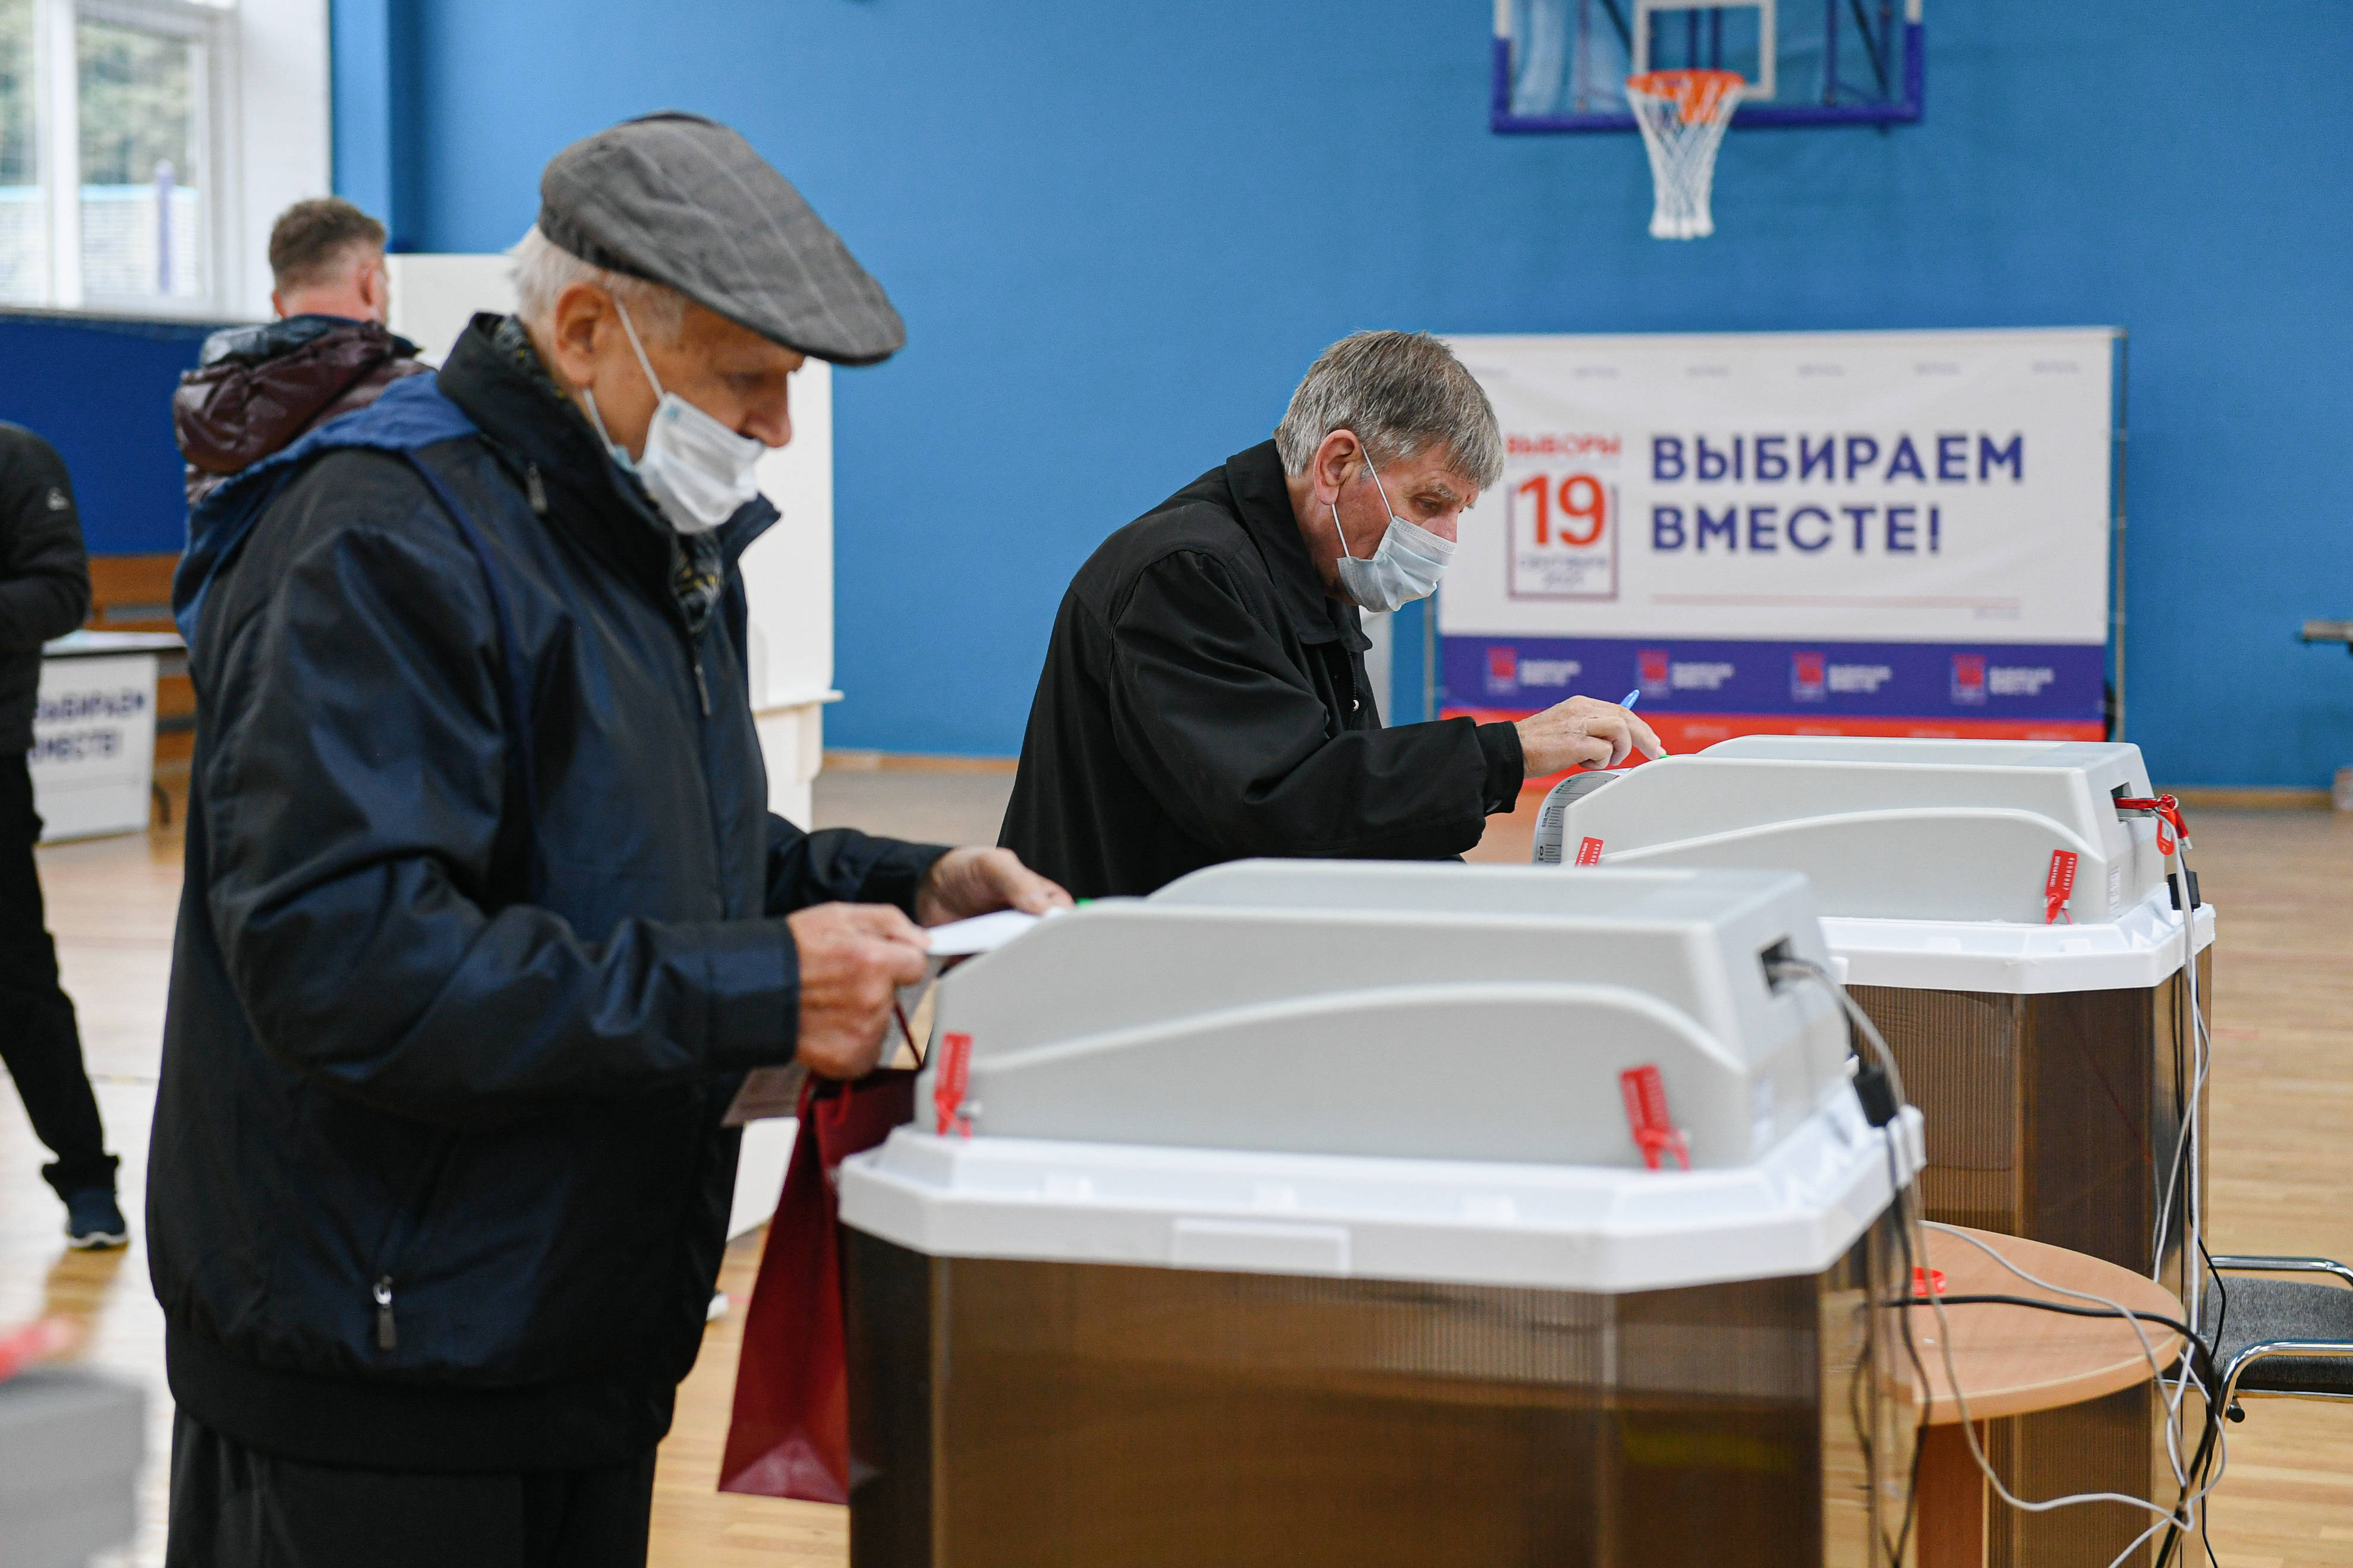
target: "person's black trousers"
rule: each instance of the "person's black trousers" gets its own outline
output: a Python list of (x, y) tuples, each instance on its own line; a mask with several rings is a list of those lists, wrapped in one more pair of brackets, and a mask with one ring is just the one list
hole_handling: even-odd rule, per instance
[(41, 832), (26, 753), (15, 750), (0, 757), (0, 1058), (14, 1080), (36, 1133), (58, 1158), (42, 1173), (61, 1197), (92, 1187), (113, 1188), (116, 1160), (105, 1152), (100, 1114), (86, 1074), (73, 1005), (60, 987), (54, 943), (46, 928), (44, 905), (33, 850)]
[(618, 1465), (586, 1470), (450, 1475), (343, 1469), (280, 1458), (244, 1447), (179, 1413), (174, 1417), (165, 1568), (644, 1568), (657, 1450)]

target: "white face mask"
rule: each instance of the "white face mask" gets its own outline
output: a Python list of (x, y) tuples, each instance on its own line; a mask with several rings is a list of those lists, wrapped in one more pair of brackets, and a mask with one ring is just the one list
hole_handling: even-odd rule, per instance
[(624, 447), (609, 439), (591, 393), (582, 388), (582, 401), (612, 457), (621, 467), (637, 474), (666, 520), (678, 532), (692, 534), (714, 531), (759, 492), (752, 469), (766, 448), (758, 439), (742, 436), (684, 399), (661, 388), (625, 307), (617, 299), (616, 307), (636, 357), (659, 399), (649, 426), (641, 457), (633, 461)]
[[(1360, 560), (1350, 555), (1335, 500), (1332, 508), (1335, 531), (1339, 533), (1343, 555), (1337, 565), (1342, 589), (1362, 609), (1391, 612), (1407, 603), (1425, 597), (1436, 589), (1456, 550), (1456, 544), (1391, 512), (1389, 525), (1373, 556)], [(1386, 509), (1389, 510), (1385, 489), (1368, 457), (1366, 461)]]

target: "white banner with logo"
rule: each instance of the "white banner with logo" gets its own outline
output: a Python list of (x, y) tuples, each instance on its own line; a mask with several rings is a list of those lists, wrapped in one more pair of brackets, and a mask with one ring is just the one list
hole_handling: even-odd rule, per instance
[(1439, 599), (1446, 703), (1451, 711), (1527, 712), (1576, 692), (1615, 699), (1640, 689), (1644, 714), (1688, 745), (1749, 731), (2094, 738), (2101, 733), (2110, 595), (2114, 330), (1623, 336), (1464, 336), (1451, 342), (1494, 403), (1507, 442), (1507, 472), (1463, 520), (1460, 548)]

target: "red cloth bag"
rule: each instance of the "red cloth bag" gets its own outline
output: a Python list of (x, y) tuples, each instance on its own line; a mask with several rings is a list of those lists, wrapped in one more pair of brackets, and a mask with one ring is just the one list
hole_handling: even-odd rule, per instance
[(799, 1127), (744, 1323), (731, 1426), (721, 1470), (720, 1490), (839, 1504), (848, 1502), (849, 1476), (846, 1358), (837, 1176), (844, 1158), (877, 1146), (914, 1114), (914, 1070), (882, 1068), (851, 1084), (808, 1078), (798, 1101)]

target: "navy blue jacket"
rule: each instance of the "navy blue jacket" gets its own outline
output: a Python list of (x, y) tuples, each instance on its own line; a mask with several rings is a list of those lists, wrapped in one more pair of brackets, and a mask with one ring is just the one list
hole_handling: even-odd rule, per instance
[(437, 377), (415, 376), (230, 482), (196, 510), (174, 600), (190, 635), (199, 720), (181, 906), (150, 1169), (148, 1227), (173, 1390), (185, 1414), (240, 1443), (293, 1459), (376, 1468), (462, 1471), (586, 1468), (638, 1455), (667, 1431), (675, 1386), (693, 1363), (723, 1240), (738, 1137), (719, 1123), (745, 1068), (792, 1059), (797, 1016), (797, 953), (783, 915), (828, 899), (908, 903), (938, 850), (839, 831), (806, 834), (771, 814), (747, 695), (740, 552), (776, 516), (755, 500), (723, 531), (730, 574), (719, 611), (695, 637), (670, 587), (671, 544), (639, 486), (608, 461), (587, 425), (494, 346), (480, 317)]

